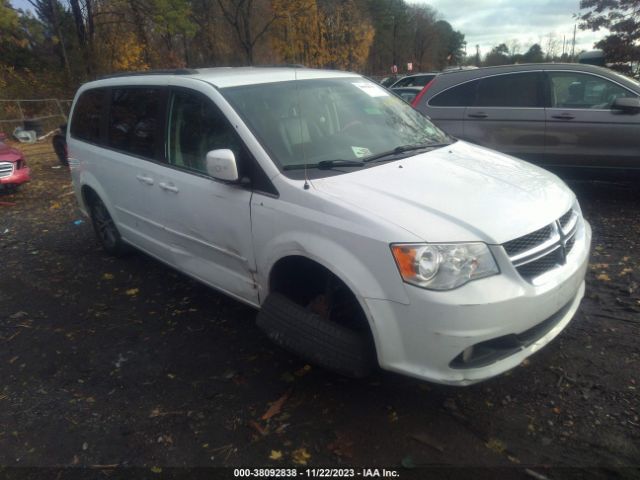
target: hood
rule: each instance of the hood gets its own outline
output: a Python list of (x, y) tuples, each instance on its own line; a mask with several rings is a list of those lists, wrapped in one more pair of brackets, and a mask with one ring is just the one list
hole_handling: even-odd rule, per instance
[(362, 211), (366, 211), (398, 226), (429, 242), (483, 241), (492, 244), (500, 244), (531, 232), (548, 224), (565, 213), (573, 204), (575, 197), (572, 191), (556, 176), (540, 168), (500, 153), (460, 141), (451, 146), (347, 174), (312, 180), (314, 188)]
[(4, 143), (0, 141), (0, 162), (15, 162), (20, 159), (23, 158), (23, 154), (18, 150), (14, 148), (10, 147)]

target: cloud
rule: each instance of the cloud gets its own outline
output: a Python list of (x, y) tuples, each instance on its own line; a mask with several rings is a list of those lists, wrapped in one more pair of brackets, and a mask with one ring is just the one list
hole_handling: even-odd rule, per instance
[[(478, 44), (482, 53), (486, 53), (498, 44), (516, 40), (520, 43), (522, 52), (535, 43), (539, 43), (544, 48), (551, 34), (557, 41), (561, 53), (563, 40), (566, 39), (567, 49), (570, 49), (574, 28), (577, 21), (574, 15), (580, 13), (578, 1), (556, 0), (456, 0), (424, 0), (416, 2), (427, 4), (436, 9), (442, 19), (447, 20), (455, 29), (464, 33), (468, 52), (472, 54)], [(578, 28), (576, 32), (576, 52), (594, 49), (593, 44), (605, 36), (606, 32), (583, 31)]]

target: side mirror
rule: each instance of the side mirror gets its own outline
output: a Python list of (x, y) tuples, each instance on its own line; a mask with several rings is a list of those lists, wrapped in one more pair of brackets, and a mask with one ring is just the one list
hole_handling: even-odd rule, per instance
[(613, 102), (611, 108), (613, 110), (617, 110), (626, 113), (635, 114), (640, 112), (640, 99), (631, 97), (617, 97)]
[(219, 149), (211, 151), (206, 154), (206, 170), (209, 175), (219, 180), (230, 182), (234, 182), (238, 181), (238, 171), (234, 153), (228, 149)]

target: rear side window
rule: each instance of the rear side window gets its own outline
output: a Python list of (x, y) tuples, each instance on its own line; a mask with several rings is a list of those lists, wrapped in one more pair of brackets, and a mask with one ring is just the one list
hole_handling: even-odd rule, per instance
[(112, 90), (108, 127), (108, 142), (109, 146), (125, 152), (144, 157), (151, 158), (155, 157), (160, 125), (162, 91), (158, 88), (120, 88)]
[(543, 107), (542, 82), (542, 75), (538, 72), (528, 72), (526, 73), (518, 73), (494, 76), (481, 79), (478, 91), (476, 106), (491, 107)]
[(476, 92), (479, 81), (475, 80), (448, 89), (437, 95), (429, 101), (429, 106), (446, 107), (464, 107), (473, 105), (475, 100)]
[(103, 109), (106, 90), (102, 89), (87, 90), (80, 96), (75, 107), (70, 128), (70, 132), (72, 137), (97, 144), (101, 142), (101, 126), (104, 115)]

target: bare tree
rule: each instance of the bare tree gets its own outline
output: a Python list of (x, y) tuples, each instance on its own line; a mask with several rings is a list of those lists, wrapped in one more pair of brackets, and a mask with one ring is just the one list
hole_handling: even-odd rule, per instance
[(560, 42), (555, 33), (551, 31), (546, 37), (546, 57), (548, 61), (550, 61), (557, 57), (560, 46)]
[[(254, 47), (278, 18), (272, 11), (268, 16), (263, 15), (270, 10), (269, 5), (265, 1), (245, 0), (217, 0), (224, 17), (234, 31), (239, 42), (246, 55), (249, 64), (253, 64), (254, 58)], [(258, 18), (262, 15), (263, 21)]]

